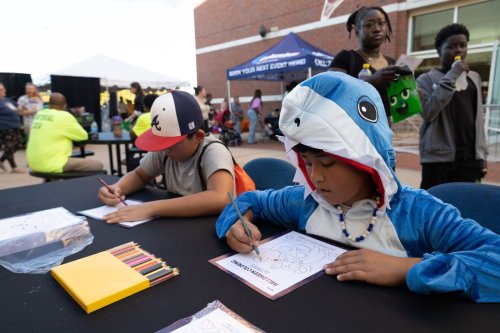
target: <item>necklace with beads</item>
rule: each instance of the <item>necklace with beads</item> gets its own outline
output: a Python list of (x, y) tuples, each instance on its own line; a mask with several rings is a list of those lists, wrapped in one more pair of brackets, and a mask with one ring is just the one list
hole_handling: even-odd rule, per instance
[(345, 217), (345, 212), (343, 208), (339, 205), (336, 206), (336, 209), (340, 212), (339, 216), (339, 220), (343, 235), (348, 239), (354, 242), (360, 242), (367, 238), (373, 229), (377, 219), (378, 207), (380, 202), (380, 198), (378, 195), (375, 200), (376, 202), (376, 206), (373, 210), (370, 222), (366, 230), (362, 235), (356, 236), (349, 234), (346, 228)]

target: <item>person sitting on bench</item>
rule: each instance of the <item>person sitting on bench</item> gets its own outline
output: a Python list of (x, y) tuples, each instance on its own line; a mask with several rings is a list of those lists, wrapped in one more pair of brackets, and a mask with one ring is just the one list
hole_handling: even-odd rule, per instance
[(88, 139), (88, 134), (84, 129), (69, 112), (65, 112), (66, 104), (66, 99), (61, 93), (54, 93), (50, 95), (49, 108), (38, 112), (35, 116), (30, 132), (30, 136), (27, 148), (27, 160), (30, 168), (34, 171), (48, 173), (79, 172), (89, 172), (98, 171), (103, 169), (103, 165), (100, 161), (86, 158), (70, 158), (73, 148), (72, 141), (83, 141)]

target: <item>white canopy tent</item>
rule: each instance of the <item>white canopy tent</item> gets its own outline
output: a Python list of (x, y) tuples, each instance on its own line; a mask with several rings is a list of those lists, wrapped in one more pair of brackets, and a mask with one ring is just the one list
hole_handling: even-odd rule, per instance
[(86, 77), (100, 78), (101, 85), (108, 87), (114, 86), (123, 87), (129, 87), (131, 82), (138, 81), (143, 87), (160, 88), (164, 87), (169, 88), (182, 87), (189, 86), (189, 82), (180, 80), (133, 65), (121, 61), (104, 55), (96, 55), (75, 64), (50, 73), (52, 75)]

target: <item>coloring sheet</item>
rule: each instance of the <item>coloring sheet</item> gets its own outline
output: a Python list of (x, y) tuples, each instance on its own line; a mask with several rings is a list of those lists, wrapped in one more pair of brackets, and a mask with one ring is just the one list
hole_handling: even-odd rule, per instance
[[(103, 217), (106, 215), (114, 212), (120, 208), (124, 207), (123, 203), (119, 203), (118, 205), (114, 206), (108, 206), (106, 205), (92, 209), (77, 212), (77, 213), (99, 220), (103, 220)], [(136, 226), (147, 222), (152, 219), (143, 220), (132, 222), (122, 222), (118, 224), (127, 228), (131, 228)], [(133, 200), (124, 200), (129, 205), (134, 205), (141, 204), (141, 201)]]
[(207, 305), (207, 307), (190, 317), (182, 319), (159, 331), (156, 333), (219, 333), (260, 333), (264, 332), (247, 321), (226, 307), (219, 301), (215, 301)]
[(336, 257), (346, 251), (340, 248), (299, 233), (293, 231), (259, 245), (260, 257), (253, 251), (248, 254), (227, 255), (213, 259), (210, 262), (232, 275), (270, 299), (276, 299), (306, 283), (322, 274), (324, 265), (335, 261)]
[(27, 235), (37, 233), (47, 233), (53, 230), (80, 223), (83, 221), (79, 217), (74, 215), (63, 207), (59, 207), (13, 217), (0, 220), (0, 241), (2, 241)]

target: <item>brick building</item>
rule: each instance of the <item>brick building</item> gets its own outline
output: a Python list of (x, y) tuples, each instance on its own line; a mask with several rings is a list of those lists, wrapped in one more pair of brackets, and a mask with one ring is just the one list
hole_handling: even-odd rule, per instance
[[(357, 39), (354, 35), (349, 39), (345, 25), (348, 15), (361, 6), (382, 6), (389, 16), (393, 30), (393, 36), (390, 43), (384, 43), (383, 53), (396, 58), (402, 54), (409, 54), (425, 59), (418, 71), (422, 72), (438, 65), (439, 61), (433, 45), (434, 38), (438, 30), (445, 25), (455, 22), (463, 23), (469, 28), (471, 35), (468, 60), (472, 68), (482, 75), (485, 103), (500, 104), (500, 57), (497, 52), (500, 35), (500, 0), (469, 0), (461, 1), (439, 0), (344, 0), (331, 16), (321, 19), (325, 2), (335, 3), (335, 0), (207, 0), (195, 7), (195, 21), (198, 83), (204, 85), (215, 97), (214, 103), (219, 103), (226, 93), (226, 70), (245, 62), (271, 47), (285, 36), (292, 31), (310, 43), (334, 55), (343, 49), (358, 48)], [(260, 88), (263, 92), (266, 112), (278, 106), (281, 99), (281, 83), (258, 81), (231, 81), (231, 96), (242, 96), (242, 102), (248, 101), (255, 89)], [(262, 24), (268, 32), (264, 38), (258, 33)]]

